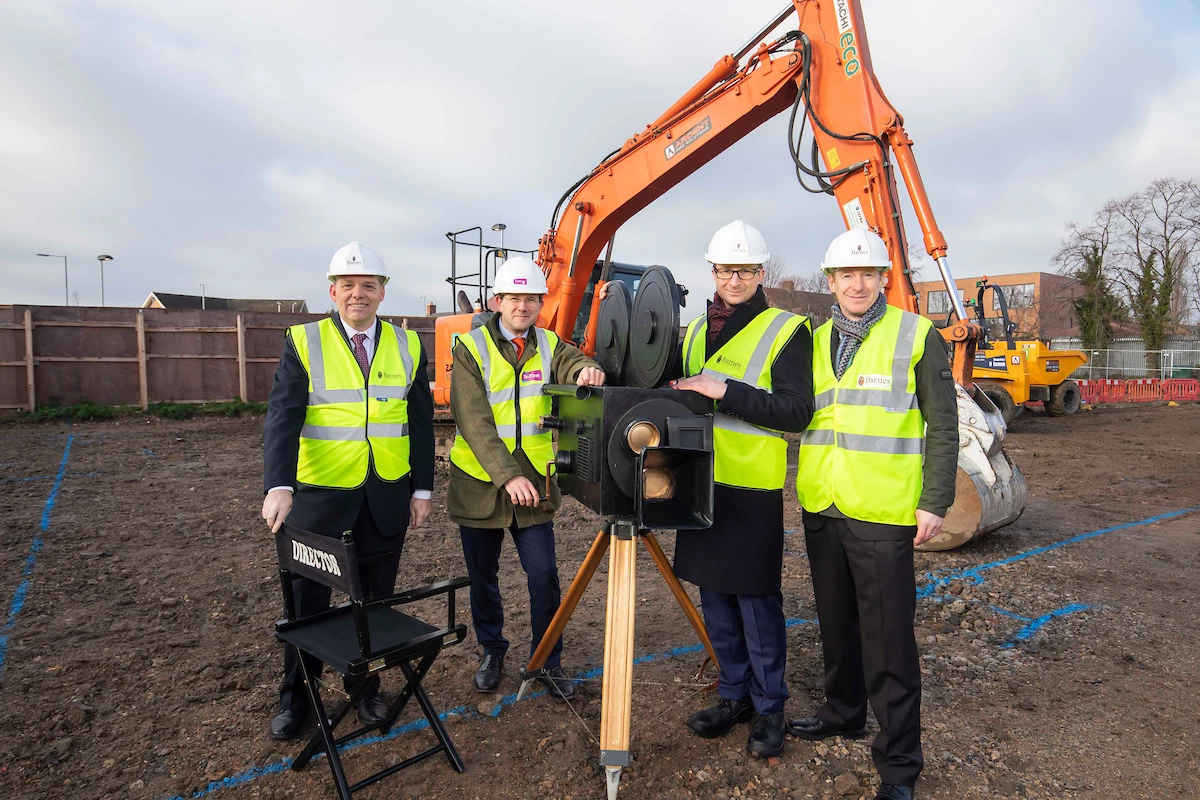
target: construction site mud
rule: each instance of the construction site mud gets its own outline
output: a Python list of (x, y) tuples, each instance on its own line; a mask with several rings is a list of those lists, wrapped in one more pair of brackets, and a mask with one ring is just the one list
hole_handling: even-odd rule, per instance
[[(4, 798), (294, 798), (305, 800), (334, 796), (324, 759), (297, 773), (287, 768), (301, 744), (272, 742), (266, 731), (276, 707), (281, 654), (270, 630), (282, 607), (272, 539), (260, 517), (262, 418), (171, 421), (130, 416), (93, 424), (0, 424), (0, 591), (8, 607), (0, 642), (0, 792)], [(922, 655), (925, 771), (917, 792), (922, 799), (1193, 797), (1200, 756), (1194, 695), (1200, 680), (1200, 618), (1188, 608), (1200, 589), (1200, 405), (1103, 408), (1060, 419), (1027, 412), (1014, 423), (1006, 449), (1029, 479), (1030, 506), (1016, 523), (960, 550), (918, 555), (917, 635)], [(530, 632), (524, 578), (509, 542), (505, 545), (501, 579), (513, 649), (499, 695), (476, 695), (471, 682), (479, 654), (473, 637), (442, 654), (425, 683), (468, 767), (458, 776), (439, 755), (361, 792), (362, 798), (602, 798), (605, 784), (597, 764), (604, 625), (604, 574), (597, 576), (565, 633), (564, 666), (580, 683), (571, 708), (540, 695), (514, 700)], [(655, 798), (874, 797), (869, 741), (790, 742), (777, 764), (746, 757), (744, 725), (719, 740), (699, 740), (683, 726), (689, 713), (714, 701), (694, 675), (703, 654), (645, 552), (639, 562), (632, 746), (635, 761), (622, 777), (621, 796)], [(822, 665), (803, 532), (788, 535), (783, 591), (789, 622), (789, 716), (807, 716), (821, 700)], [(432, 521), (408, 534), (398, 585), (409, 587), (465, 573), (457, 530), (445, 515), (445, 472), (440, 473)], [(419, 751), (433, 740), (414, 708), (386, 740), (352, 745), (344, 760), (352, 779)], [(561, 580), (569, 582), (597, 531), (599, 519), (570, 500), (556, 521)], [(800, 528), (793, 490), (789, 491), (787, 525)], [(670, 555), (675, 536), (663, 535), (661, 542)], [(464, 595), (458, 618), (470, 624)]]

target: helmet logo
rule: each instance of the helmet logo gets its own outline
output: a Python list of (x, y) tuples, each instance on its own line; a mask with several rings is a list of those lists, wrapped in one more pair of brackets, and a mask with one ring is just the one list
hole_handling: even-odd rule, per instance
[(514, 285), (527, 285), (528, 282), (526, 278), (515, 278), (513, 281)]

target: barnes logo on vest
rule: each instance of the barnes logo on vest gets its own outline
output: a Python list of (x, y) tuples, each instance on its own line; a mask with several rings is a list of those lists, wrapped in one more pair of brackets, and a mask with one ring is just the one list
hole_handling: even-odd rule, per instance
[(739, 369), (743, 369), (743, 364), (733, 359), (726, 355), (718, 355), (715, 360), (715, 363), (729, 366), (730, 368)]
[(338, 576), (342, 574), (337, 560), (333, 555), (293, 540), (292, 544), (293, 558), (298, 563)]
[(871, 388), (887, 390), (891, 390), (892, 386), (892, 380), (891, 376), (883, 375), (859, 375), (857, 382), (858, 387), (863, 388)]

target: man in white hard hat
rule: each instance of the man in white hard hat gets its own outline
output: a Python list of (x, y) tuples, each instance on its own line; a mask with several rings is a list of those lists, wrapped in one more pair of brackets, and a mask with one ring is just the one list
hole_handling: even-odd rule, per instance
[(674, 566), (677, 576), (699, 586), (705, 623), (719, 662), (719, 703), (692, 715), (686, 724), (703, 738), (725, 735), (736, 723), (752, 720), (746, 751), (757, 757), (774, 757), (784, 749), (784, 706), (789, 694), (785, 683), (786, 635), (781, 589), (784, 537), (783, 492), (787, 469), (787, 442), (782, 433), (803, 431), (813, 412), (811, 373), (812, 340), (809, 319), (770, 306), (762, 289), (763, 265), (770, 256), (760, 231), (739, 220), (722, 227), (713, 237), (705, 257), (712, 265), (715, 293), (706, 313), (689, 324), (683, 343), (683, 379), (673, 384), (676, 389), (696, 391), (714, 400), (714, 524), (709, 528), (677, 537)]
[(928, 319), (888, 305), (882, 293), (891, 263), (885, 242), (872, 231), (857, 227), (833, 239), (822, 265), (835, 300), (832, 319), (814, 332), (813, 376), (817, 410), (801, 441), (797, 481), (824, 656), (826, 700), (814, 716), (789, 722), (789, 733), (808, 740), (864, 736), (868, 700), (881, 728), (872, 745), (872, 756), (883, 783), (876, 800), (909, 800), (923, 764), (920, 740), (920, 669), (913, 625), (916, 599), (913, 548), (936, 535), (954, 498), (958, 445), (956, 398), (945, 343)]
[[(273, 532), (286, 522), (300, 529), (335, 537), (351, 529), (359, 556), (380, 556), (360, 567), (363, 588), (368, 597), (392, 594), (406, 529), (423, 525), (430, 513), (434, 471), (433, 404), (427, 378), (427, 359), (416, 334), (376, 318), (388, 278), (387, 268), (377, 251), (354, 241), (335, 252), (327, 272), (330, 298), (337, 310), (326, 319), (289, 327), (269, 398), (264, 428), (265, 497), (261, 514)], [(310, 710), (295, 649), (287, 646), (284, 655), (284, 678), (280, 688), (280, 710), (271, 725), (271, 735), (279, 740), (297, 737)], [(330, 589), (308, 579), (295, 579), (293, 589), (299, 616), (307, 616), (329, 608)], [(366, 725), (382, 722), (388, 707), (379, 695), (377, 678), (358, 702), (358, 716)], [(310, 674), (319, 675), (322, 667), (315, 659), (309, 664)]]
[[(500, 307), (483, 326), (459, 337), (453, 351), (451, 409), (458, 428), (451, 454), (449, 508), (451, 519), (460, 525), (462, 545), (471, 582), (470, 597), (474, 629), (483, 653), (473, 684), (478, 692), (493, 693), (500, 683), (509, 642), (503, 635), (504, 615), (498, 580), (499, 556), (506, 529), (511, 535), (527, 579), (532, 633), (531, 654), (548, 627), (561, 600), (552, 519), (562, 500), (552, 470), (555, 453), (551, 430), (539, 428), (539, 418), (551, 414), (551, 399), (541, 391), (549, 383), (603, 386), (605, 373), (579, 350), (536, 324), (547, 289), (543, 272), (528, 256), (511, 257), (496, 272), (493, 291)], [(555, 645), (539, 678), (555, 699), (564, 700), (574, 695), (574, 685), (561, 668), (561, 638)], [(548, 496), (542, 496), (550, 473)]]

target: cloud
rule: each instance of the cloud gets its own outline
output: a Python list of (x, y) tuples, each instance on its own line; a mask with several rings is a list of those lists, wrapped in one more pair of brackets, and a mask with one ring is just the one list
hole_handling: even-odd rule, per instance
[[(448, 231), (505, 221), (507, 244), (534, 248), (561, 193), (601, 157), (641, 129), (778, 10), (780, 0), (697, 0), (689, 5), (612, 0), (603, 3), (511, 2), (297, 4), (290, 2), (167, 3), (129, 1), (8, 4), (0, 14), (0, 91), (7, 111), (0, 120), (0, 302), (61, 303), (61, 265), (33, 253), (68, 252), (83, 304), (100, 299), (95, 253), (115, 255), (106, 272), (108, 301), (136, 305), (152, 290), (236, 296), (303, 296), (317, 309), (328, 305), (321, 276), (332, 251), (354, 238), (380, 249), (396, 274), (383, 309), (391, 313), (417, 312), (421, 296), (450, 307)], [(1132, 192), (1158, 176), (1200, 174), (1199, 12), (1188, 2), (1142, 3), (1133, 11), (1076, 0), (982, 4), (932, 0), (914, 5), (862, 0), (875, 71), (890, 100), (902, 112), (955, 267), (962, 275), (1046, 268), (1067, 220), (1087, 218), (1107, 198)], [(624, 225), (617, 239), (618, 260), (668, 264), (692, 290), (692, 312), (711, 291), (702, 255), (712, 230), (737, 217), (761, 227), (771, 249), (798, 272), (812, 269), (842, 224), (834, 202), (802, 192), (789, 165), (783, 116), (770, 120)], [(908, 208), (909, 238), (921, 238)]]

